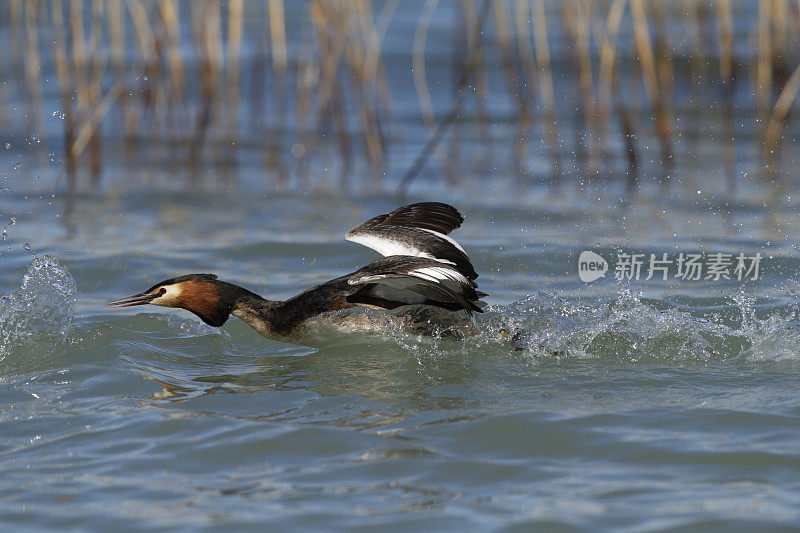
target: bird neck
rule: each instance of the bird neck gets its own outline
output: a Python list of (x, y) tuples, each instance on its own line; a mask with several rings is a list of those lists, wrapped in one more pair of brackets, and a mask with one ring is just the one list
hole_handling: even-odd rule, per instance
[(267, 300), (248, 291), (241, 293), (237, 298), (231, 314), (243, 320), (265, 337), (281, 340), (295, 338), (302, 334), (303, 327), (308, 320), (322, 313), (350, 308), (354, 305), (346, 300), (348, 278), (344, 276), (309, 289), (286, 301), (275, 301)]
[(239, 318), (247, 323), (260, 334), (268, 338), (281, 339), (286, 337), (289, 329), (286, 325), (286, 317), (282, 316), (281, 309), (283, 302), (265, 299), (253, 293), (248, 292), (240, 294), (234, 305), (231, 314)]

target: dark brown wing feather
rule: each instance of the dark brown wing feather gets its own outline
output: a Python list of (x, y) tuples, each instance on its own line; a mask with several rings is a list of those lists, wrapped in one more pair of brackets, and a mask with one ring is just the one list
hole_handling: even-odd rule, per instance
[(353, 230), (363, 227), (373, 227), (377, 225), (395, 226), (428, 229), (444, 234), (448, 234), (462, 224), (464, 220), (460, 213), (452, 206), (437, 202), (422, 202), (401, 207), (387, 214), (380, 215), (368, 220)]
[[(433, 259), (409, 256), (389, 256), (377, 260), (354, 272), (321, 284), (282, 302), (269, 302), (269, 311), (272, 330), (289, 333), (310, 318), (326, 312), (344, 309), (361, 304), (369, 305), (391, 310), (405, 305), (430, 305), (453, 311), (465, 310), (469, 313), (480, 312), (486, 304), (479, 299), (486, 293), (478, 293), (465, 277), (462, 283), (452, 279), (446, 281), (450, 286), (413, 275), (416, 271), (427, 268), (450, 269), (456, 274), (462, 275), (454, 268)], [(371, 276), (376, 276), (375, 281), (358, 281)], [(251, 295), (254, 300), (264, 301), (259, 296)], [(391, 285), (400, 279), (400, 285)]]
[(345, 238), (371, 248), (385, 256), (402, 255), (431, 257), (455, 264), (460, 272), (470, 280), (475, 280), (478, 276), (468, 257), (458, 244), (446, 235), (460, 226), (464, 219), (456, 209), (444, 203), (432, 202), (423, 202), (401, 207), (387, 214), (380, 215), (368, 220), (349, 231)]
[[(405, 256), (390, 256), (377, 260), (348, 276), (348, 282), (355, 290), (345, 298), (348, 302), (368, 304), (391, 309), (404, 305), (432, 305), (451, 310), (465, 309), (469, 314), (474, 311), (481, 312), (485, 303), (481, 301), (472, 283), (453, 267), (428, 258)], [(433, 280), (427, 275), (421, 275), (420, 270), (424, 273), (426, 269), (432, 269), (442, 272), (449, 272), (458, 279)]]

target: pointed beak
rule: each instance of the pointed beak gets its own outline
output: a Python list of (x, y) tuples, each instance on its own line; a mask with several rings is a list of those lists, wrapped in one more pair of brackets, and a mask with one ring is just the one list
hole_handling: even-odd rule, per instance
[(141, 305), (148, 304), (159, 295), (157, 294), (147, 294), (143, 293), (112, 301), (106, 304), (109, 307), (117, 308)]

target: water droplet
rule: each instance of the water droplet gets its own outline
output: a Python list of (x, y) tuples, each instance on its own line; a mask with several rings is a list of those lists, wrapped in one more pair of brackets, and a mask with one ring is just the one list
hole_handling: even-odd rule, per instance
[(23, 246), (24, 250), (27, 251), (31, 251), (32, 249), (32, 248), (31, 244), (26, 242)]
[(7, 143), (9, 142), (5, 143), (5, 149), (8, 150), (11, 148), (11, 143)]
[(303, 144), (297, 143), (298, 144), (294, 144), (291, 148), (291, 152), (294, 157), (298, 158), (298, 159), (303, 157), (304, 156), (306, 152), (306, 148)]

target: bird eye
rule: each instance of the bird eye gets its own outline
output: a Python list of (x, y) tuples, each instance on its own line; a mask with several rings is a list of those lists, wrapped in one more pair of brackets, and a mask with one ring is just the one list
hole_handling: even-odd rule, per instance
[(166, 294), (167, 290), (166, 288), (162, 287), (159, 292), (159, 295), (163, 295)]

